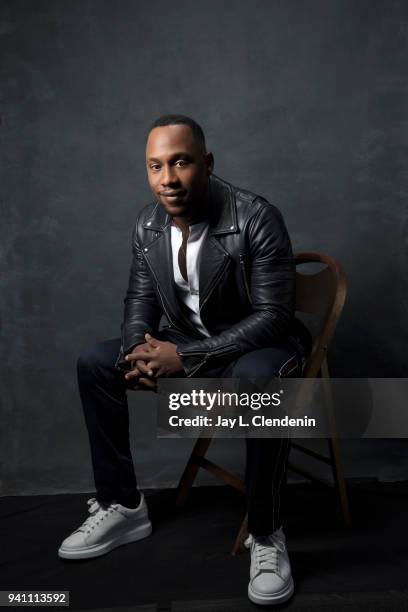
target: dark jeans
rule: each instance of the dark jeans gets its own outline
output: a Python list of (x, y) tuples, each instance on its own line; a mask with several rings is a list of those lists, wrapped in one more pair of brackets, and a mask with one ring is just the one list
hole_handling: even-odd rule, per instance
[[(127, 390), (133, 389), (134, 383), (126, 381), (123, 373), (114, 367), (120, 347), (120, 339), (111, 339), (92, 345), (83, 352), (78, 361), (78, 378), (81, 397), (90, 443), (97, 499), (102, 502), (116, 501), (123, 504), (137, 494), (137, 485), (129, 442), (129, 417), (127, 399)], [(286, 472), (290, 441), (288, 437), (276, 438), (246, 438), (246, 469), (245, 476), (247, 499), (249, 532), (255, 535), (267, 535), (281, 526), (283, 493), (286, 485)], [(273, 347), (249, 352), (221, 369), (200, 373), (199, 377), (257, 377), (302, 376), (303, 354), (301, 346), (288, 340)], [(174, 332), (163, 330), (157, 335), (164, 340), (175, 341)]]

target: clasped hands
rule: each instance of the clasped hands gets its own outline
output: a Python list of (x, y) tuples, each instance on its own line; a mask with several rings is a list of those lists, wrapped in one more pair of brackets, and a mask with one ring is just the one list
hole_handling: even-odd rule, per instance
[(181, 361), (176, 351), (176, 345), (167, 341), (161, 341), (146, 333), (145, 336), (146, 343), (135, 346), (132, 352), (125, 357), (125, 360), (130, 362), (132, 369), (124, 376), (128, 380), (136, 379), (143, 386), (147, 389), (155, 389), (157, 385), (157, 378), (162, 376), (167, 377), (176, 375), (179, 373), (184, 372)]

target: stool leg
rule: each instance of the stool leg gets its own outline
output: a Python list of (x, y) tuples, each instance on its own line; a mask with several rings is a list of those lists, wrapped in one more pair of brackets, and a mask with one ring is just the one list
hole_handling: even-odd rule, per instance
[[(334, 417), (334, 410), (332, 398), (329, 387), (327, 387), (326, 393), (327, 407), (329, 412), (329, 416), (331, 424), (332, 434), (328, 441), (333, 476), (339, 499), (342, 517), (345, 525), (348, 526), (351, 524), (351, 516), (347, 491), (341, 457), (339, 440), (337, 435)], [(330, 374), (326, 357), (322, 363), (321, 369), (322, 377), (328, 379), (330, 378)]]
[(341, 512), (345, 526), (349, 526), (351, 523), (351, 516), (346, 486), (340, 455), (339, 440), (331, 437), (328, 441), (332, 464), (333, 475), (335, 482), (340, 504)]
[(185, 469), (178, 484), (176, 496), (176, 506), (179, 507), (183, 506), (186, 502), (200, 466), (197, 462), (197, 458), (204, 457), (213, 438), (199, 438), (196, 442)]

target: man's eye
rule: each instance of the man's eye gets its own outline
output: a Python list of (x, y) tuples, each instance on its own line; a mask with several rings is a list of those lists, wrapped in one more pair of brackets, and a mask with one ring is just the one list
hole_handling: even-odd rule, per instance
[(187, 165), (187, 161), (185, 160), (179, 160), (175, 163), (180, 167), (183, 167)]
[(150, 167), (150, 169), (156, 171), (160, 169), (160, 166), (157, 164), (151, 164)]

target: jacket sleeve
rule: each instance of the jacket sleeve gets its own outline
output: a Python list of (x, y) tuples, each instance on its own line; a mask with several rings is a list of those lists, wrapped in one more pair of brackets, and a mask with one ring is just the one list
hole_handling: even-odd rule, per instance
[(252, 312), (247, 317), (220, 334), (196, 342), (178, 346), (177, 351), (187, 376), (192, 376), (204, 367), (211, 368), (222, 364), (226, 359), (237, 358), (250, 351), (272, 346), (287, 334), (294, 314), (295, 288), (295, 269), (290, 240), (282, 215), (277, 208), (262, 199), (262, 205), (248, 222), (244, 231), (246, 263), (250, 278), (248, 285), (252, 307)]
[(162, 314), (162, 309), (158, 301), (145, 263), (142, 254), (138, 236), (138, 216), (132, 235), (132, 247), (133, 257), (130, 271), (128, 287), (124, 301), (124, 315), (121, 327), (121, 348), (114, 367), (120, 370), (129, 370), (130, 364), (124, 360), (125, 355), (135, 346), (145, 342), (144, 335), (148, 333), (154, 334), (158, 328)]

